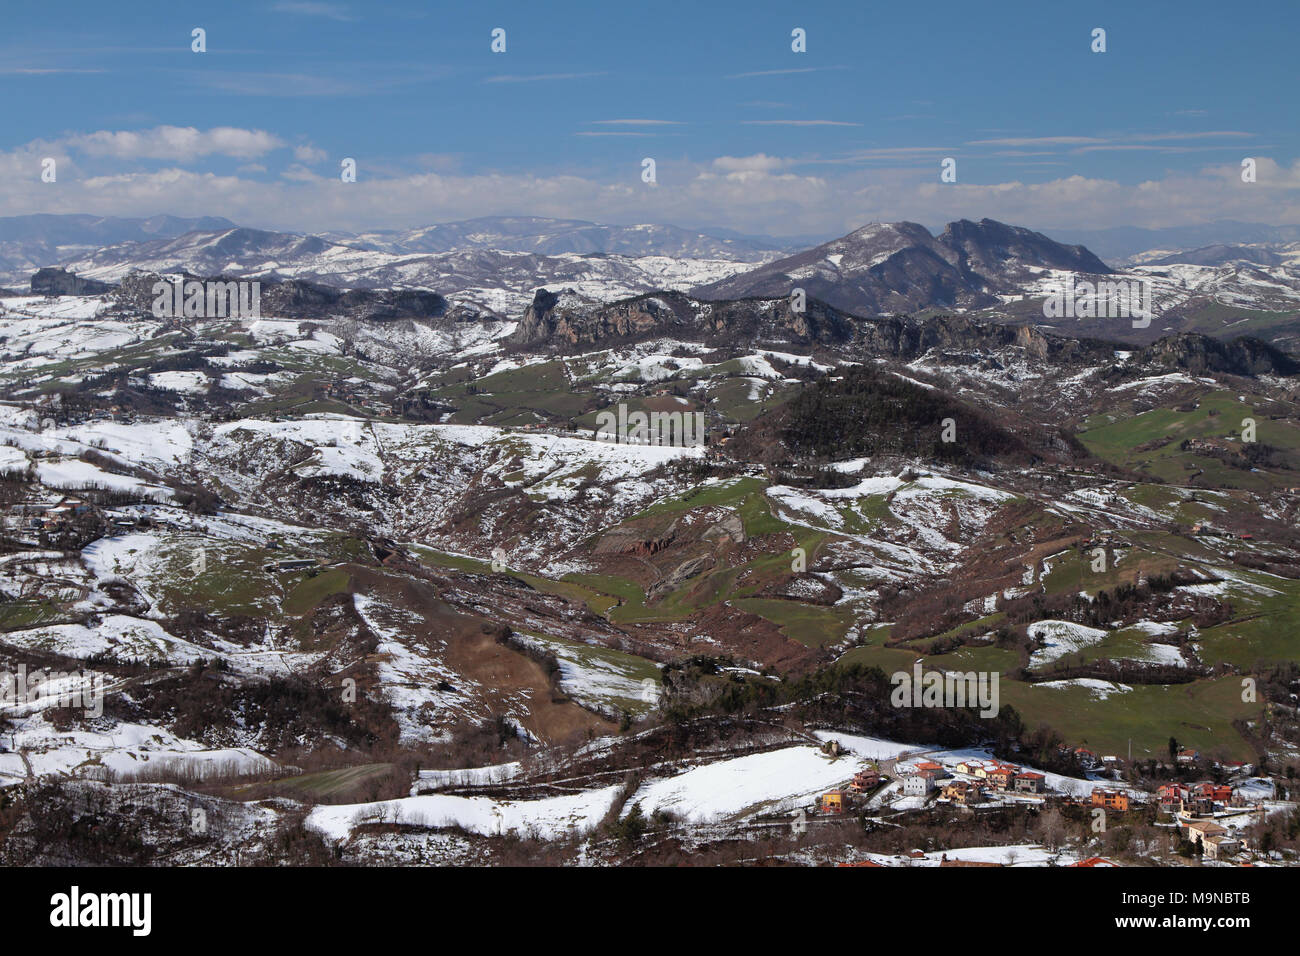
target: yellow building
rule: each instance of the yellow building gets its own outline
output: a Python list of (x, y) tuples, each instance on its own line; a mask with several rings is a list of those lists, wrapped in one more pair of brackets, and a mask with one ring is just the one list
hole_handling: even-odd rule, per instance
[(821, 802), (821, 809), (822, 813), (841, 814), (845, 811), (845, 793), (841, 790), (837, 789), (826, 792), (822, 795)]

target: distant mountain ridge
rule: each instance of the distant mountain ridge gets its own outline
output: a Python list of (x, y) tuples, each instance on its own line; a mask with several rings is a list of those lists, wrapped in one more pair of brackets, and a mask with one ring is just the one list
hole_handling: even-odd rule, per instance
[(164, 215), (142, 218), (106, 217), (77, 214), (35, 214), (0, 218), (0, 274), (20, 285), (23, 277), (44, 267), (62, 265), (79, 254), (109, 245), (172, 238), (197, 230), (219, 230), (232, 228), (235, 224), (221, 217), (186, 218)]
[(671, 225), (643, 224), (624, 226), (601, 224), (579, 220), (561, 220), (533, 217), (486, 217), (463, 221), (439, 224), (407, 230), (383, 230), (358, 233), (336, 232), (323, 234), (325, 238), (348, 245), (399, 254), (426, 254), (480, 248), (548, 255), (573, 254), (587, 255), (600, 254), (635, 256), (660, 255), (682, 258), (703, 258), (755, 262), (798, 248), (798, 243), (768, 237), (750, 238), (727, 233), (688, 230)]
[(1160, 255), (1145, 256), (1140, 258), (1141, 264), (1147, 266), (1163, 266), (1181, 264), (1221, 267), (1241, 263), (1248, 263), (1264, 266), (1275, 266), (1284, 264), (1287, 260), (1284, 256), (1270, 249), (1245, 245), (1223, 244), (1213, 244), (1195, 249)]
[(950, 223), (937, 238), (919, 223), (872, 223), (841, 238), (693, 290), (693, 294), (706, 299), (789, 296), (794, 288), (840, 309), (865, 315), (911, 312), (929, 308), (977, 308), (997, 304), (999, 294), (1013, 294), (1021, 290), (1034, 269), (1055, 269), (1094, 274), (1110, 274), (1112, 270), (1086, 248), (1061, 244), (1037, 232), (984, 218), (977, 223), (965, 220)]
[[(273, 256), (288, 250), (298, 257), (336, 247), (395, 256), (422, 256), (480, 252), (520, 253), (538, 256), (588, 256), (661, 257), (758, 264), (802, 247), (796, 240), (743, 236), (727, 230), (701, 231), (659, 224), (621, 226), (535, 217), (492, 217), (431, 225), (407, 230), (337, 231), (313, 234), (246, 227), (220, 217), (183, 218), (165, 215), (139, 219), (79, 215), (44, 214), (0, 218), (0, 279), (24, 285), (27, 277), (41, 267), (66, 266), (82, 271), (135, 260), (152, 262), (183, 249), (167, 242), (192, 234), (238, 233), (234, 239), (221, 238), (238, 255), (252, 254), (259, 243)], [(207, 272), (215, 264), (191, 262), (183, 264)], [(314, 276), (328, 282), (326, 269)], [(196, 237), (188, 245), (207, 241)]]
[(186, 218), (164, 215), (142, 218), (106, 217), (78, 214), (35, 214), (0, 218), (0, 242), (40, 242), (52, 245), (87, 245), (93, 243), (104, 245), (122, 242), (169, 238), (198, 230), (210, 231), (233, 228), (236, 224), (222, 217), (206, 217)]
[[(536, 290), (572, 290), (574, 301), (610, 304), (649, 294), (684, 293), (698, 300), (785, 299), (798, 287), (808, 298), (856, 317), (970, 311), (987, 320), (1018, 324), (1051, 324), (1062, 332), (1126, 341), (1141, 346), (1177, 331), (1200, 331), (1223, 337), (1258, 335), (1292, 353), (1300, 352), (1300, 242), (1271, 245), (1218, 242), (1188, 250), (1152, 247), (1117, 272), (1089, 249), (991, 219), (954, 221), (936, 233), (915, 222), (871, 223), (837, 239), (791, 253), (763, 239), (659, 225), (619, 226), (534, 217), (492, 217), (405, 230), (307, 235), (237, 226), (220, 219), (189, 220), (166, 216), (135, 220), (80, 216), (27, 216), (0, 220), (0, 235), (26, 237), (0, 241), (0, 286), (23, 290), (40, 269), (70, 269), (77, 281), (49, 271), (36, 282), (41, 293), (93, 294), (93, 282), (117, 284), (133, 272), (174, 273), (281, 281), (296, 280), (340, 289), (425, 290), (448, 299), (447, 315), (536, 321)], [(1106, 274), (1148, 287), (1158, 320), (1140, 328), (1101, 311), (1049, 320), (1042, 304), (1071, 280), (1092, 284)], [(101, 238), (123, 235), (129, 238), (101, 244)], [(86, 239), (87, 245), (50, 243)]]
[(298, 279), (339, 288), (358, 289), (423, 289), (458, 298), (485, 313), (516, 317), (526, 308), (538, 286), (567, 284), (611, 300), (659, 289), (684, 289), (728, 274), (746, 265), (729, 260), (681, 257), (565, 253), (552, 255), (475, 247), (435, 253), (393, 253), (311, 236), (237, 227), (215, 232), (196, 231), (172, 238), (117, 244), (91, 250), (63, 264), (77, 274), (102, 281), (118, 282), (133, 271), (232, 276), (265, 279)]
[(1102, 229), (1052, 229), (1054, 234), (1064, 241), (1083, 244), (1107, 261), (1119, 263), (1152, 249), (1189, 250), (1218, 244), (1239, 245), (1262, 243), (1290, 243), (1300, 241), (1300, 226), (1277, 226), (1228, 220), (1193, 225), (1156, 228), (1121, 226)]

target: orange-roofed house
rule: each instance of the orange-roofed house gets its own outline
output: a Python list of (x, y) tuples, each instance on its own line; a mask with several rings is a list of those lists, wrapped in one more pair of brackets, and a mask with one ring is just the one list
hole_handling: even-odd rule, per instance
[(857, 792), (863, 792), (874, 788), (879, 785), (881, 779), (879, 771), (873, 768), (867, 768), (856, 772), (850, 785), (850, 790)]
[(1199, 784), (1196, 788), (1196, 791), (1199, 796), (1206, 797), (1217, 802), (1226, 802), (1230, 800), (1232, 795), (1232, 787), (1229, 785), (1217, 785), (1207, 782)]
[(1129, 810), (1129, 797), (1126, 792), (1117, 790), (1097, 788), (1092, 791), (1091, 798), (1091, 806), (1125, 812)]
[(1017, 773), (1017, 768), (1004, 766), (1000, 766), (988, 773), (987, 778), (998, 790), (1006, 790), (1012, 785)]

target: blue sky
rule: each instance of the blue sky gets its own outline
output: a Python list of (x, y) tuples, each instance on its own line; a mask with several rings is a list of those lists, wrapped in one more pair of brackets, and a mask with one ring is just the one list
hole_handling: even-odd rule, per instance
[[(779, 235), (835, 234), (872, 220), (910, 218), (933, 226), (960, 216), (990, 216), (1042, 228), (1172, 225), (1226, 219), (1300, 223), (1298, 116), (1300, 4), (1287, 0), (1239, 6), (1210, 2), (965, 3), (471, 3), (269, 0), (225, 3), (71, 3), (11, 8), (0, 44), (0, 88), (6, 105), (0, 153), (4, 211), (214, 214), (265, 227), (312, 230), (393, 227), (503, 213), (723, 227)], [(358, 160), (358, 183), (337, 181), (342, 157)], [(957, 183), (939, 183), (942, 158), (957, 159)], [(57, 182), (40, 182), (40, 159), (57, 160)], [(1240, 161), (1256, 158), (1257, 182), (1240, 183)], [(190, 51), (193, 27), (207, 30), (207, 53)], [(506, 29), (506, 53), (490, 52), (491, 30)], [(807, 53), (790, 50), (795, 26), (807, 31)], [(1091, 52), (1093, 28), (1106, 29), (1106, 53)], [(640, 180), (644, 157), (656, 160), (656, 184)]]

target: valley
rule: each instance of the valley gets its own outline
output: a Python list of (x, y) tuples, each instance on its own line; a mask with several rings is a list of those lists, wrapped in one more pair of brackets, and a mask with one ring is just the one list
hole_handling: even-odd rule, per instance
[[(1295, 863), (1293, 773), (1300, 764), (1300, 527), (1300, 372), (1291, 337), (1300, 298), (1294, 264), (1108, 266), (1085, 249), (989, 221), (955, 223), (937, 238), (917, 224), (873, 225), (805, 253), (668, 234), (683, 257), (590, 250), (591, 224), (548, 225), (532, 251), (436, 243), (456, 230), (332, 240), (222, 228), (81, 250), (62, 264), (106, 287), (0, 296), (0, 656), (5, 672), (53, 670), (106, 688), (101, 715), (62, 705), (63, 684), (0, 707), (0, 858), (19, 863), (279, 860), (429, 863), (865, 862), (927, 865), (937, 856), (1035, 866), (1106, 856), (1145, 866), (1178, 860), (1158, 788), (1212, 780), (1229, 788), (1213, 817), (1248, 839), (1256, 863)], [(1144, 275), (1154, 283), (1158, 320), (1140, 331), (1126, 321), (1043, 320), (1043, 295), (1066, 276)], [(155, 316), (147, 289), (181, 277), (258, 279), (260, 316)], [(914, 669), (996, 679), (998, 710), (889, 707), (889, 675)], [(51, 837), (36, 802), (48, 808), (153, 800), (156, 813), (120, 842)], [(702, 441), (602, 440), (601, 428), (637, 415), (703, 422)], [(1087, 833), (1085, 806), (1110, 789), (1125, 792), (1124, 837)], [(1017, 768), (1026, 789), (959, 768), (967, 759)], [(204, 807), (209, 830), (189, 832), (184, 807)], [(855, 811), (827, 810), (825, 794), (844, 790)]]

